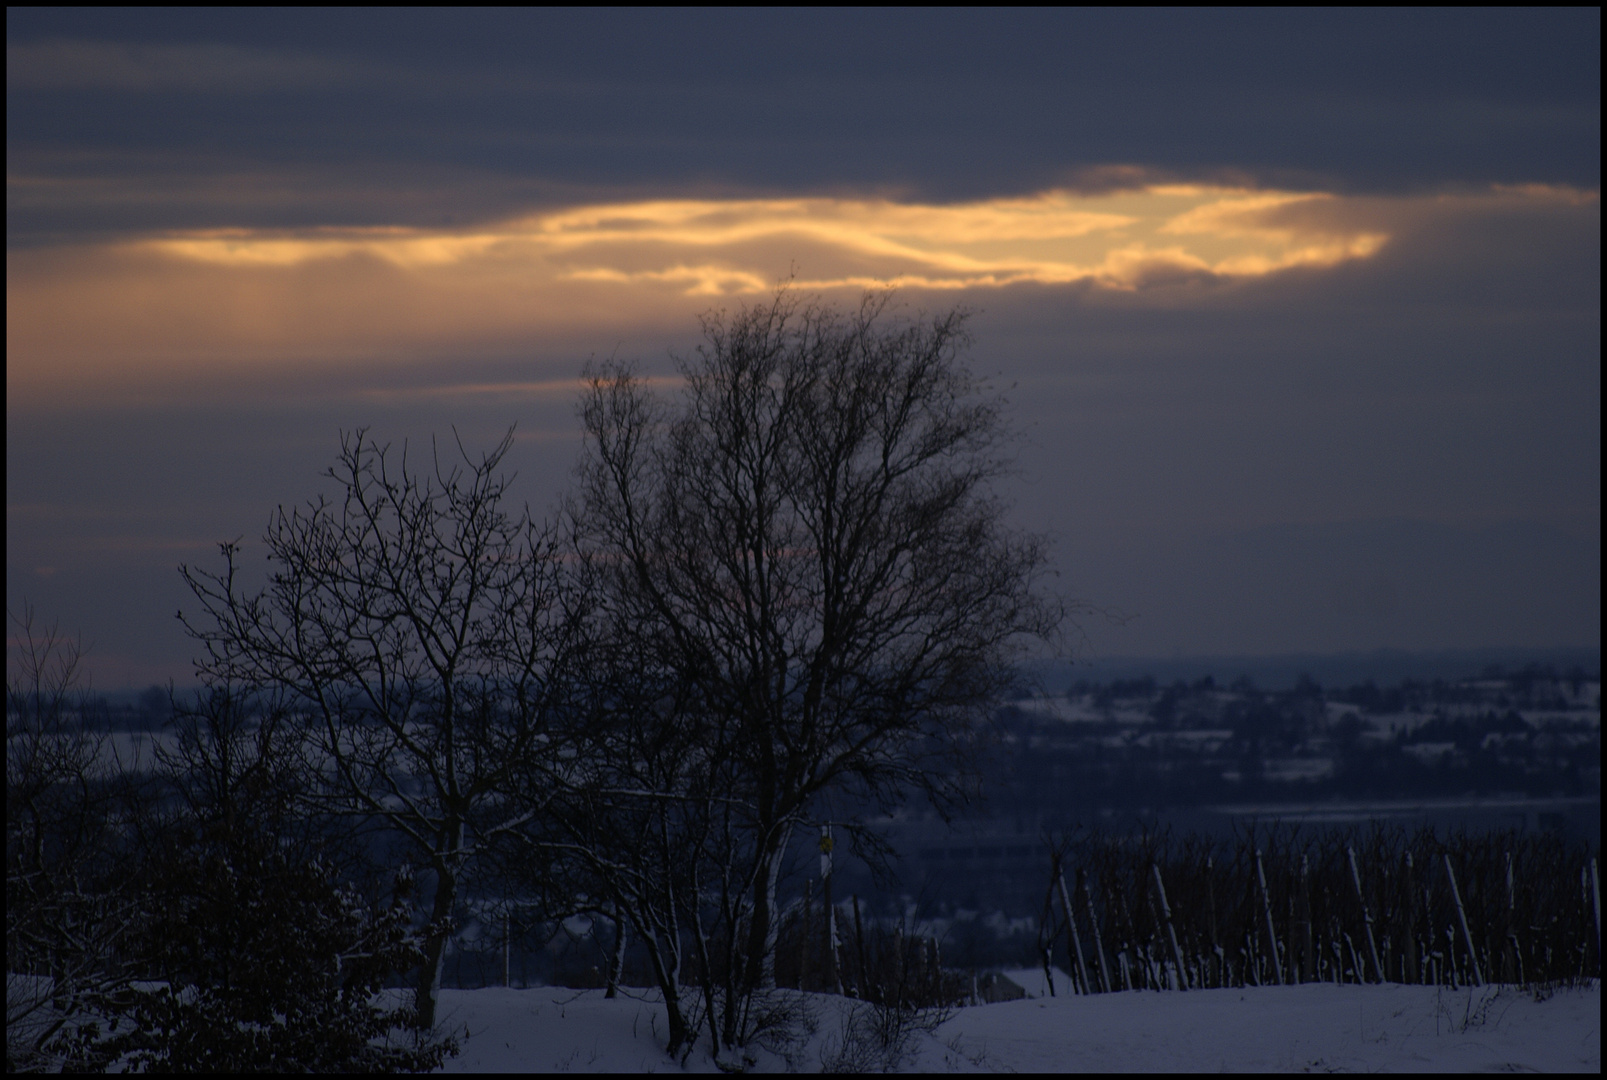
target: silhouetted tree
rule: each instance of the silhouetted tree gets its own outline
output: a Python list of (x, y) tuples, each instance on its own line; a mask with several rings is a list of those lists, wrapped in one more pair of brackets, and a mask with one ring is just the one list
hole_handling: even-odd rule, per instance
[(359, 430), (343, 436), (339, 461), (327, 473), (342, 489), (336, 502), (321, 497), (296, 510), (278, 509), (264, 537), (271, 567), (267, 588), (252, 593), (239, 582), (239, 545), (223, 544), (224, 569), (217, 574), (180, 567), (204, 614), (179, 618), (207, 652), (197, 668), (208, 680), (279, 698), (280, 706), (306, 719), (306, 734), (321, 759), (321, 781), (350, 814), (381, 820), (403, 835), (431, 873), (427, 938), (416, 997), (419, 1022), (432, 1027), (450, 921), (461, 879), (488, 841), (529, 819), (530, 803), (512, 807), (506, 792), (537, 786), (539, 770), (559, 749), (557, 720), (580, 624), (551, 531), (503, 506), (509, 479), (497, 471), (512, 442), (512, 432), (476, 462), (460, 447), (464, 465), (445, 469), (437, 452), (428, 473), (413, 470)]
[(596, 578), (609, 628), (629, 641), (627, 654), (686, 694), (671, 711), (637, 711), (636, 723), (692, 725), (721, 777), (719, 813), (747, 847), (748, 869), (729, 868), (738, 890), (725, 920), (746, 929), (729, 958), (741, 989), (768, 981), (776, 928), (776, 887), (789, 835), (821, 793), (846, 785), (888, 800), (911, 788), (945, 801), (960, 797), (953, 765), (965, 763), (972, 726), (1011, 682), (1013, 665), (1026, 641), (1055, 634), (1063, 608), (1041, 588), (1046, 556), (1040, 539), (1005, 528), (991, 484), (1004, 470), (1008, 429), (999, 406), (960, 362), (966, 315), (958, 309), (928, 320), (890, 318), (885, 295), (869, 297), (852, 313), (801, 302), (783, 289), (771, 303), (706, 317), (698, 357), (679, 361), (686, 392), (675, 404), (660, 403), (628, 368), (610, 364), (593, 373), (582, 410), (588, 442), (573, 510), (580, 549)]

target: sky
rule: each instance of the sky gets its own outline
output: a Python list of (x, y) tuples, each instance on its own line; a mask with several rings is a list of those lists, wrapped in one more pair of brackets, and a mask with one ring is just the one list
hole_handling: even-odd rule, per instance
[(971, 366), (1004, 395), (1022, 436), (1007, 486), (1012, 525), (1052, 535), (1055, 588), (1083, 605), (1070, 642), (1079, 659), (1600, 645), (1600, 9), (1416, 11), (284, 11), (7, 9), (7, 602), (84, 636), (95, 686), (109, 690), (191, 678), (178, 564), (217, 566), (217, 542), (244, 536), (250, 557), (274, 508), (325, 493), (340, 431), (362, 426), (397, 446), (451, 433), (486, 448), (517, 423), (515, 496), (552, 512), (580, 449), (576, 380), (588, 358), (617, 356), (661, 377), (699, 340), (699, 314), (763, 300), (782, 282), (836, 305), (891, 287), (903, 312), (971, 310)]

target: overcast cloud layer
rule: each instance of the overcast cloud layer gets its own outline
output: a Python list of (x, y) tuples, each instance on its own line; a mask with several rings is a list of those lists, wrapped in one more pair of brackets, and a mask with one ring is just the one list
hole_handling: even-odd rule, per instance
[(837, 303), (889, 283), (909, 308), (972, 307), (976, 363), (1008, 395), (1027, 434), (1012, 494), (1019, 524), (1055, 534), (1062, 585), (1104, 613), (1084, 619), (1082, 649), (1101, 656), (1600, 645), (1600, 12), (713, 13), (7, 12), (7, 594), (93, 639), (97, 681), (109, 687), (187, 674), (177, 562), (205, 562), (215, 541), (259, 534), (272, 506), (313, 496), (342, 426), (418, 440), (453, 426), (483, 444), (517, 420), (522, 495), (550, 506), (578, 449), (573, 382), (588, 355), (619, 353), (668, 376), (667, 351), (695, 345), (699, 311), (756, 300), (785, 276)]

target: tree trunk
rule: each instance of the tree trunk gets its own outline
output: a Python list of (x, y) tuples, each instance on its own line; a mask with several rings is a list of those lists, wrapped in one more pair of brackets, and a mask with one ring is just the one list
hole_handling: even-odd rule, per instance
[(434, 1028), (436, 1020), (436, 1009), (440, 989), (445, 947), (450, 934), (449, 918), (454, 905), (457, 881), (455, 875), (438, 862), (436, 866), (437, 882), (431, 915), (431, 928), (425, 944), (425, 960), (420, 972), (416, 996), (416, 1005), (419, 1027), (426, 1030)]
[(686, 1021), (679, 995), (680, 962), (679, 942), (670, 940), (663, 932), (653, 934), (649, 940), (649, 956), (655, 970), (655, 975), (664, 996), (668, 1025), (668, 1040), (666, 1049), (668, 1053), (675, 1054), (685, 1045), (691, 1036), (691, 1031)]
[(758, 871), (755, 876), (753, 914), (748, 943), (747, 990), (772, 989), (775, 985), (775, 955), (778, 927), (775, 913), (780, 871), (784, 860), (791, 827), (790, 823), (777, 830), (779, 834), (768, 850), (760, 854)]
[(625, 920), (616, 911), (613, 915), (614, 930), (615, 932), (606, 980), (605, 998), (615, 998), (622, 975), (627, 942)]

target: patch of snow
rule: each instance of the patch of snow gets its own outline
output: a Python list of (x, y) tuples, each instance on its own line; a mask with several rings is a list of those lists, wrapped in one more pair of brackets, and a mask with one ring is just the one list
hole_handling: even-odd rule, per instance
[[(1520, 1071), (1600, 1073), (1600, 985), (1556, 992), (1543, 1002), (1513, 986), (1451, 989), (1429, 986), (1328, 984), (1160, 993), (1142, 991), (1047, 998), (1040, 967), (1004, 973), (1029, 992), (1027, 999), (958, 1009), (934, 1030), (916, 1030), (899, 1064), (901, 1071), (1165, 1072), (1230, 1071)], [(684, 1067), (666, 1056), (664, 1014), (655, 991), (622, 991), (632, 996), (606, 1000), (602, 991), (492, 989), (441, 991), (442, 1024), (467, 1035), (461, 1055), (443, 1066), (445, 1072), (677, 1072)], [(807, 1015), (790, 1044), (750, 1051), (754, 1071), (814, 1070), (840, 1052), (861, 1003), (836, 996), (785, 991)], [(711, 1072), (717, 1068), (703, 1037), (685, 1062), (684, 1071)], [(1068, 974), (1056, 970), (1056, 991), (1071, 987)]]

